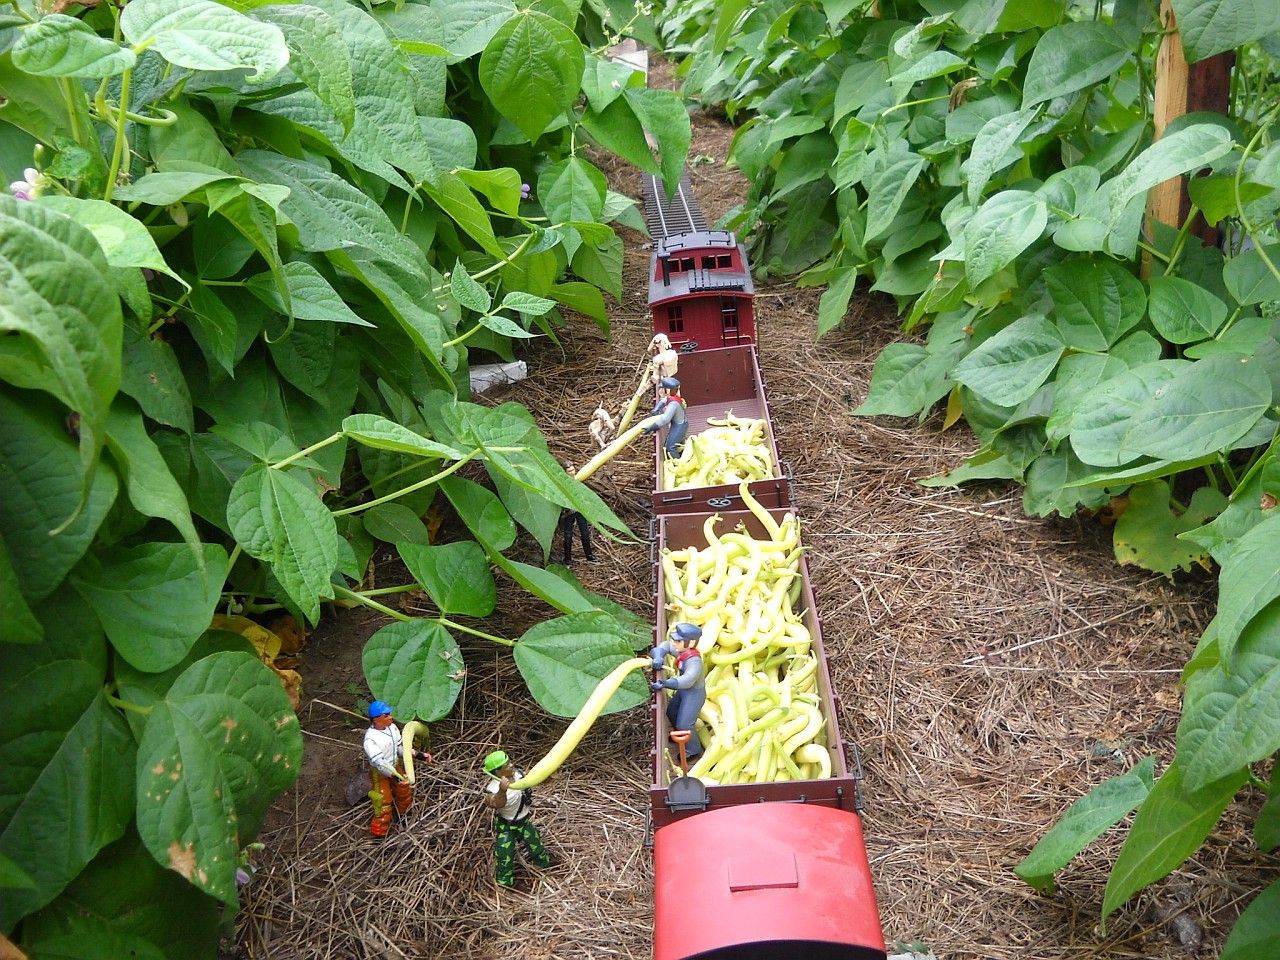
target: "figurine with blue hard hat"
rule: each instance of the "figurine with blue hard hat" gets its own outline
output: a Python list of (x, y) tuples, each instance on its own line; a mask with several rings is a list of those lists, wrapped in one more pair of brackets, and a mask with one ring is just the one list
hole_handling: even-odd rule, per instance
[(659, 398), (644, 426), (644, 433), (651, 434), (665, 426), (669, 427), (664, 444), (664, 448), (668, 455), (674, 458), (679, 456), (688, 431), (688, 423), (685, 400), (680, 395), (681, 382), (674, 377), (664, 377), (659, 382)]
[(496, 871), (496, 882), (503, 887), (513, 887), (517, 841), (524, 847), (528, 859), (535, 867), (544, 868), (550, 866), (551, 859), (543, 844), (539, 831), (530, 820), (534, 797), (530, 788), (514, 789), (510, 785), (524, 775), (522, 770), (517, 769), (504, 751), (496, 750), (487, 755), (483, 763), (484, 770), (490, 779), (486, 786), (485, 806), (494, 812)]
[[(364, 736), (363, 747), (370, 766), (371, 789), (369, 795), (373, 805), (370, 833), (374, 838), (385, 838), (389, 833), (393, 811), (402, 818), (412, 806), (413, 788), (406, 778), (403, 763), (401, 732), (395, 723), (391, 706), (383, 700), (373, 700), (368, 709), (370, 724)], [(431, 754), (414, 750), (415, 759), (431, 763)]]
[[(690, 762), (701, 755), (703, 748), (695, 724), (706, 698), (704, 665), (698, 647), (703, 631), (695, 624), (680, 622), (675, 624), (669, 633), (669, 639), (652, 648), (651, 657), (655, 678), (651, 683), (651, 689), (660, 694), (666, 690), (674, 691), (666, 706), (666, 715), (672, 731), (689, 733), (685, 754)], [(674, 656), (676, 675), (659, 679), (668, 655)]]

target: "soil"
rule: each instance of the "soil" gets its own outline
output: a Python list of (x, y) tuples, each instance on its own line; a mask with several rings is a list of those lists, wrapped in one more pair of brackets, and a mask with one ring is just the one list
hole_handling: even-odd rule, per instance
[[(1150, 754), (1169, 761), (1180, 708), (1179, 673), (1213, 609), (1209, 577), (1176, 584), (1113, 562), (1107, 531), (1093, 518), (1041, 521), (1024, 517), (1017, 488), (997, 484), (956, 490), (922, 488), (917, 481), (958, 465), (977, 445), (964, 428), (853, 416), (880, 349), (900, 336), (892, 302), (859, 291), (841, 328), (816, 341), (817, 291), (770, 283), (757, 294), (761, 359), (780, 451), (794, 466), (798, 507), (846, 734), (857, 738), (866, 775), (866, 840), (887, 942), (926, 944), (942, 960), (1215, 957), (1231, 924), (1263, 880), (1246, 825), (1261, 797), (1244, 792), (1201, 850), (1167, 880), (1142, 893), (1098, 929), (1102, 889), (1124, 834), (1113, 830), (1063, 871), (1057, 893), (1041, 896), (1017, 879), (1012, 870), (1073, 800)], [(361, 645), (388, 619), (358, 609), (327, 615), (303, 651), (305, 763), (297, 785), (274, 804), (238, 927), (238, 953), (251, 958), (649, 958), (652, 950), (652, 874), (645, 815), (650, 730), (643, 710), (602, 719), (560, 774), (539, 789), (535, 816), (556, 863), (546, 872), (524, 871), (515, 891), (494, 889), (490, 817), (480, 806), (480, 757), (498, 745), (528, 766), (558, 737), (565, 721), (543, 715), (528, 697), (505, 647), (460, 636), (469, 674), (457, 711), (432, 729), (433, 763), (421, 770), (414, 809), (382, 842), (368, 838), (368, 804), (348, 805), (348, 783), (363, 791)], [(630, 394), (650, 331), (645, 301), (646, 238), (626, 230), (625, 299), (611, 309), (612, 337), (574, 318), (558, 346), (543, 340), (527, 353), (531, 377), (482, 400), (523, 402), (535, 413), (557, 456), (585, 459), (589, 413), (602, 400), (614, 409)], [(733, 130), (714, 115), (695, 114), (691, 177), (709, 222), (743, 201), (746, 184), (725, 162)], [(651, 618), (647, 544), (596, 540), (600, 561), (573, 568), (586, 585)], [(630, 454), (595, 486), (642, 539), (648, 518), (646, 453)], [(508, 582), (483, 630), (513, 638), (552, 613)], [(598, 156), (615, 190), (640, 196), (636, 171)], [(404, 582), (393, 559), (380, 555), (374, 569), (380, 584)], [(430, 613), (423, 598), (405, 595), (404, 609)], [(525, 537), (518, 558), (542, 562)]]

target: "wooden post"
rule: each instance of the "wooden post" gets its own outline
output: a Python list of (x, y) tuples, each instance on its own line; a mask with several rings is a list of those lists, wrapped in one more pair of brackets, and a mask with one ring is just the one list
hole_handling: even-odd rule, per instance
[[(1171, 0), (1161, 0), (1160, 19), (1168, 31), (1157, 54), (1156, 64), (1154, 126), (1156, 139), (1162, 136), (1169, 123), (1188, 112), (1210, 111), (1226, 114), (1229, 108), (1231, 71), (1234, 64), (1234, 53), (1229, 51), (1191, 65), (1187, 63)], [(1184, 177), (1177, 177), (1157, 185), (1148, 193), (1147, 210), (1148, 221), (1158, 221), (1178, 230), (1190, 211), (1191, 205)], [(1192, 230), (1207, 245), (1217, 244), (1217, 231), (1198, 217)], [(1145, 276), (1149, 265), (1144, 257), (1143, 270)]]

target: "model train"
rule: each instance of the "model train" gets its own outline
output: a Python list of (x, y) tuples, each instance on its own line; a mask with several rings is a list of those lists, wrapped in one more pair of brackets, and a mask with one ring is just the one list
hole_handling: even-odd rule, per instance
[[(671, 734), (661, 698), (654, 704), (651, 801), (655, 875), (655, 960), (774, 960), (802, 956), (809, 960), (884, 960), (886, 954), (861, 826), (860, 768), (855, 747), (841, 738), (839, 698), (833, 689), (807, 564), (799, 554), (797, 582), (788, 593), (809, 640), (804, 647), (816, 660), (815, 700), (822, 716), (821, 762), (785, 779), (721, 783), (677, 768)], [(745, 485), (765, 515), (746, 509), (741, 483), (672, 488), (664, 481), (664, 447), (657, 441), (651, 551), (657, 639), (666, 637), (669, 596), (661, 558), (705, 545), (709, 529), (741, 530), (744, 537), (767, 541), (765, 525), (795, 514), (791, 473), (779, 460), (755, 343), (754, 291), (745, 250), (731, 233), (709, 230), (685, 177), (674, 195), (668, 196), (655, 178), (646, 178), (646, 219), (655, 242), (649, 277), (649, 302), (654, 334), (664, 334), (680, 351), (678, 375), (692, 442), (708, 423), (732, 416), (764, 421), (758, 440), (767, 450), (772, 475)]]

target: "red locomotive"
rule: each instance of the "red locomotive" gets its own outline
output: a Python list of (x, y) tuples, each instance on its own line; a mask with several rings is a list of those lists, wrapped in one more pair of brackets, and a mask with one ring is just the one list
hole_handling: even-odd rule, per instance
[[(650, 820), (654, 828), (655, 900), (654, 960), (885, 960), (886, 955), (859, 815), (861, 770), (855, 754), (851, 773), (839, 724), (839, 701), (833, 689), (807, 566), (801, 556), (798, 603), (818, 664), (817, 690), (825, 720), (825, 745), (830, 774), (821, 778), (707, 785), (694, 776), (671, 776), (671, 736), (661, 700), (654, 705)], [(655, 244), (648, 285), (654, 333), (664, 333), (681, 352), (678, 375), (692, 434), (726, 413), (765, 420), (765, 439), (778, 463), (765, 390), (756, 356), (752, 282), (745, 253), (731, 233), (708, 230), (686, 179), (669, 200), (650, 177), (645, 212)], [(740, 526), (752, 537), (764, 536), (759, 518), (744, 510), (737, 485), (663, 490), (663, 446), (656, 443), (654, 582), (657, 639), (666, 637), (666, 596), (658, 556), (696, 544), (708, 520), (719, 510), (724, 529)], [(774, 477), (752, 483), (751, 493), (777, 522), (787, 512), (789, 479), (776, 469)]]

